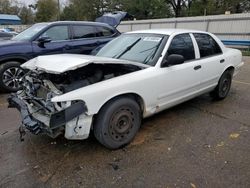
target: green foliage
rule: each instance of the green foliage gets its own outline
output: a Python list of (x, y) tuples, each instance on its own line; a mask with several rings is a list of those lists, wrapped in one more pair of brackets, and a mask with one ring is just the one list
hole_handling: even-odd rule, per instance
[(210, 15), (225, 14), (226, 11), (230, 11), (230, 13), (240, 13), (245, 12), (250, 10), (250, 1), (248, 0), (194, 0), (193, 1), (191, 8), (187, 12), (188, 15), (191, 16)]
[(250, 56), (250, 48), (242, 50), (242, 55), (245, 56)]
[(19, 6), (18, 5), (17, 1), (11, 0), (0, 0), (0, 14), (9, 14), (18, 15), (18, 14), (20, 10)]
[(167, 4), (166, 4), (164, 0), (143, 0), (145, 1), (137, 0), (124, 0), (123, 3), (123, 10), (126, 11), (134, 16), (135, 16), (136, 19), (151, 19), (168, 17), (172, 16), (172, 11), (170, 10), (170, 6)]
[(31, 9), (25, 6), (20, 3), (17, 2), (19, 1), (13, 0), (0, 0), (0, 14), (9, 14), (18, 15), (21, 19), (23, 24), (30, 24), (34, 23), (34, 15)]
[(62, 16), (61, 15), (62, 20), (95, 20), (97, 17), (102, 15), (107, 8), (107, 4), (106, 1), (100, 0), (90, 0), (92, 1), (86, 0), (70, 0), (70, 4), (63, 9)]
[(149, 19), (169, 17), (173, 15), (169, 5), (165, 3), (165, 0), (108, 0), (70, 0), (70, 4), (64, 8), (61, 18), (64, 20), (94, 20), (98, 17), (102, 15), (106, 12), (111, 12), (119, 10), (125, 11), (134, 16), (138, 19)]
[(34, 23), (34, 15), (31, 9), (32, 8), (29, 8), (25, 6), (23, 6), (20, 11), (19, 13), (19, 17), (21, 18), (23, 24), (27, 24), (26, 25)]
[(53, 21), (57, 20), (58, 10), (57, 2), (54, 0), (38, 0), (37, 3), (37, 9), (35, 21), (38, 22), (42, 22)]
[[(92, 21), (107, 12), (111, 12), (119, 10), (127, 12), (132, 15), (137, 19), (149, 19), (186, 16), (197, 16), (210, 15), (223, 14), (227, 11), (234, 13), (250, 12), (250, 0), (68, 0), (69, 4), (61, 11), (61, 20), (85, 20)], [(22, 20), (23, 24), (30, 24), (34, 22), (34, 14), (35, 16), (35, 21), (38, 22), (54, 21), (59, 18), (59, 14), (57, 0), (36, 0), (36, 4), (28, 6), (29, 8), (22, 4), (17, 3), (21, 1), (13, 0), (0, 0), (0, 14), (14, 14), (19, 16)], [(33, 13), (32, 7), (35, 11)]]

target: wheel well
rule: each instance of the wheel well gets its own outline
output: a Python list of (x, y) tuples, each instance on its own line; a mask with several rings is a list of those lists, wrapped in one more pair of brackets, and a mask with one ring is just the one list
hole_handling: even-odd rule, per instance
[(94, 123), (92, 125), (92, 129), (93, 127), (93, 126), (95, 123), (97, 117), (100, 111), (106, 104), (118, 99), (119, 98), (124, 97), (128, 97), (136, 101), (138, 104), (141, 110), (142, 116), (145, 108), (145, 104), (143, 98), (139, 95), (135, 93), (124, 93), (126, 94), (121, 94), (114, 97), (105, 102), (96, 114), (95, 113), (93, 117), (93, 121)]
[(235, 68), (233, 66), (228, 67), (225, 71), (230, 71), (233, 75)]
[[(136, 101), (138, 104), (141, 110), (141, 113), (145, 112), (144, 111), (145, 106), (144, 101), (141, 96), (135, 93), (127, 93), (119, 95), (118, 95), (110, 99), (106, 102), (104, 103), (100, 109), (99, 112), (101, 109), (102, 108), (104, 108), (102, 107), (106, 105), (106, 104), (119, 98), (126, 97), (128, 97)], [(98, 111), (97, 115), (99, 113)]]
[(18, 58), (8, 58), (10, 59), (5, 59), (1, 61), (0, 60), (0, 64), (4, 64), (4, 63), (13, 61), (18, 62), (21, 64), (27, 61), (26, 59)]

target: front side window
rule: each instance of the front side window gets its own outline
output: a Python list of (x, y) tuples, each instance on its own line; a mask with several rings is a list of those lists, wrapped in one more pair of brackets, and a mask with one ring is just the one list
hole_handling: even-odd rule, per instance
[(165, 35), (153, 34), (124, 34), (116, 38), (103, 47), (97, 54), (97, 56), (110, 57), (112, 58), (128, 60), (150, 65), (155, 65), (155, 64), (158, 59), (156, 55), (161, 45), (164, 38), (165, 37), (169, 37)]
[(68, 26), (53, 26), (43, 33), (40, 37), (48, 37), (53, 41), (57, 41), (68, 40), (69, 38)]
[(175, 36), (172, 41), (169, 47), (168, 51), (168, 55), (175, 54), (181, 55), (183, 56), (185, 61), (186, 61), (190, 60), (195, 59), (195, 54), (192, 40), (189, 34), (182, 34)]
[(47, 28), (48, 24), (44, 23), (38, 23), (40, 24), (36, 24), (27, 29), (20, 33), (18, 35), (13, 38), (12, 39), (12, 40), (21, 41), (26, 41), (30, 40), (42, 30), (45, 29), (46, 26)]
[(199, 49), (201, 58), (204, 57), (220, 54), (222, 53), (222, 51), (220, 47), (217, 43), (210, 35), (201, 33), (195, 33), (193, 34), (197, 42)]
[(95, 27), (91, 26), (83, 25), (74, 25), (73, 28), (73, 39), (91, 38), (96, 37), (96, 31)]

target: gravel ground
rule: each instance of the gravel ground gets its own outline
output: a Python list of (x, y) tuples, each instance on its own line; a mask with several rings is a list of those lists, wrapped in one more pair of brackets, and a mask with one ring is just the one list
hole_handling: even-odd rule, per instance
[(250, 135), (249, 131), (250, 123), (250, 58), (244, 58), (246, 63), (238, 76), (234, 78), (232, 89), (227, 99), (219, 102), (213, 102), (208, 95), (204, 95), (165, 111), (145, 120), (134, 141), (123, 149), (112, 151), (105, 149), (92, 136), (88, 139), (83, 141), (69, 141), (61, 137), (54, 139), (44, 136), (35, 136), (27, 133), (24, 142), (20, 142), (18, 128), (20, 121), (19, 113), (14, 109), (7, 109), (6, 94), (0, 94), (0, 187), (92, 187), (186, 187), (196, 188), (201, 187), (246, 187), (250, 187)]

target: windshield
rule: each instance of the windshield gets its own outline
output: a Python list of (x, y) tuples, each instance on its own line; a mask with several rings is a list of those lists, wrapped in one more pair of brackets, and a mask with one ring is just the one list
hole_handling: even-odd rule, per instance
[(32, 39), (36, 34), (48, 25), (49, 24), (43, 23), (39, 23), (41, 24), (36, 24), (25, 30), (16, 36), (12, 38), (12, 40), (25, 41)]
[(155, 57), (163, 40), (165, 35), (153, 34), (124, 34), (119, 37), (113, 40), (103, 47), (97, 54), (97, 56), (110, 57), (112, 58), (128, 60), (150, 65), (155, 65), (156, 61)]

